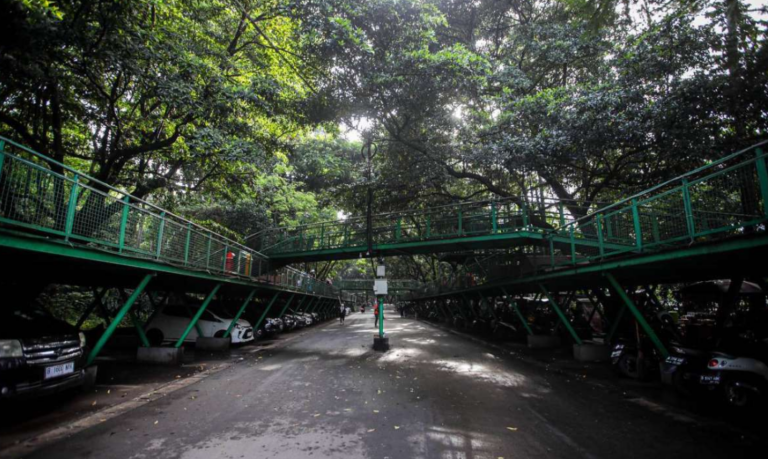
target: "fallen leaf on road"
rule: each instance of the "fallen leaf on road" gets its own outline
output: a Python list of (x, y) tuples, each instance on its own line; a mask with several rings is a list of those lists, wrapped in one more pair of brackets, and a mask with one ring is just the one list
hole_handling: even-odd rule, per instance
[(375, 427), (374, 429), (370, 429), (366, 432), (370, 433), (375, 431)]
[(109, 390), (108, 389), (107, 394), (110, 394), (111, 392), (111, 390)]
[(395, 430), (399, 430), (400, 428), (400, 426), (394, 426), (394, 427)]
[(154, 425), (157, 425), (159, 422), (157, 419), (154, 423)]
[(314, 414), (314, 417), (316, 417), (320, 416), (320, 414)]
[(515, 427), (507, 427), (508, 430), (512, 431), (516, 431), (519, 430)]
[(373, 410), (374, 413), (379, 413), (379, 410)]

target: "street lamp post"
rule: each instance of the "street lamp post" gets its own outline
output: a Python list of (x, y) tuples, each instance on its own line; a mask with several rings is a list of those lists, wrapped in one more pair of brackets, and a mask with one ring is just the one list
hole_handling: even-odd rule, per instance
[(377, 335), (374, 335), (374, 350), (385, 352), (390, 349), (388, 337), (384, 334), (384, 298), (387, 294), (387, 282), (385, 274), (385, 267), (381, 258), (376, 269), (376, 278), (374, 281), (374, 293), (376, 297), (378, 305), (378, 320), (379, 330)]

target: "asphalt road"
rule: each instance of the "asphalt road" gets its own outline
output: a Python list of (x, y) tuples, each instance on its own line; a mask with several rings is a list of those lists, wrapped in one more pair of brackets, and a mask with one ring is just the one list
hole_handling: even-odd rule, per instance
[(370, 350), (374, 331), (372, 313), (350, 315), (345, 324), (324, 324), (281, 348), (246, 356), (242, 362), (189, 386), (32, 453), (32, 458), (191, 459), (241, 458), (507, 458), (674, 458), (755, 457), (764, 455), (765, 442), (718, 422), (698, 419), (581, 380), (559, 375), (495, 352), (489, 348), (410, 319), (393, 318), (386, 323), (393, 349), (384, 355)]

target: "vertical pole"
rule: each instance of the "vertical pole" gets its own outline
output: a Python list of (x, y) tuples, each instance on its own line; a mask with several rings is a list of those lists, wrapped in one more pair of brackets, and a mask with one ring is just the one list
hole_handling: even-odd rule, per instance
[(402, 230), (402, 219), (400, 218), (398, 218), (396, 224), (396, 241), (399, 242), (401, 238)]
[(633, 315), (636, 320), (640, 325), (646, 334), (663, 357), (665, 358), (670, 354), (655, 332), (645, 319), (632, 300), (627, 294), (611, 273), (606, 273), (605, 275), (613, 288)]
[(607, 342), (611, 342), (613, 337), (615, 333), (618, 329), (620, 323), (627, 308), (625, 304), (622, 305), (618, 312), (606, 338)]
[(129, 194), (124, 196), (123, 201), (123, 206), (121, 220), (119, 238), (119, 253), (123, 252), (125, 245), (126, 232), (129, 215), (130, 205), (129, 206), (130, 198)]
[(508, 294), (504, 288), (502, 288), (502, 292), (525, 329), (530, 336), (534, 334), (528, 323), (526, 318), (523, 315), (519, 309), (514, 299), (510, 299)]
[(77, 202), (79, 183), (79, 175), (75, 175), (73, 181), (68, 203), (65, 225), (65, 241), (68, 241), (72, 233), (73, 228)]
[(321, 224), (320, 244), (320, 248), (322, 249), (324, 247), (325, 233), (325, 223)]
[(221, 269), (223, 273), (227, 273), (227, 262), (229, 249), (228, 245), (225, 244), (225, 245), (222, 258), (222, 265)]
[(258, 330), (263, 321), (267, 315), (269, 311), (279, 296), (281, 292), (276, 292), (268, 304), (267, 308), (264, 311), (254, 326), (254, 330)]
[[(763, 211), (764, 217), (768, 217), (768, 170), (766, 167), (766, 159), (763, 155), (762, 149), (758, 148), (756, 150), (756, 162), (757, 172), (761, 193), (763, 204)], [(2, 167), (2, 157), (0, 152), (0, 170)]]
[(562, 229), (565, 225), (564, 206), (562, 201), (561, 200), (558, 204), (559, 221), (560, 227)]
[(690, 239), (693, 240), (695, 235), (695, 227), (694, 223), (692, 207), (689, 190), (688, 180), (684, 178), (682, 181), (682, 187), (684, 204), (686, 221), (687, 228), (688, 234)]
[(5, 141), (1, 140), (0, 141), (0, 181), (2, 178), (2, 172), (5, 156), (4, 150), (5, 146)]
[(602, 214), (598, 214), (596, 218), (596, 226), (598, 239), (599, 251), (600, 256), (603, 257), (605, 254), (604, 246), (604, 242), (602, 230)]
[(426, 224), (426, 239), (429, 239), (431, 236), (431, 216), (429, 215), (427, 215)]
[(223, 337), (226, 338), (230, 336), (232, 330), (245, 310), (252, 300), (257, 290), (253, 289), (249, 294), (238, 311), (235, 316), (232, 320)]
[(458, 231), (457, 235), (461, 237), (463, 230), (463, 216), (461, 207), (459, 207), (458, 210)]
[(160, 258), (161, 254), (163, 237), (165, 224), (166, 220), (165, 219), (165, 212), (162, 212), (160, 216), (161, 220), (158, 232), (156, 252), (156, 258)]
[(209, 230), (208, 235), (207, 247), (206, 264), (206, 269), (210, 268), (211, 247), (212, 243), (212, 234)]
[(636, 246), (639, 251), (642, 251), (642, 238), (641, 225), (638, 207), (637, 199), (632, 198), (632, 210), (636, 242)]
[(382, 338), (384, 337), (384, 299), (383, 295), (378, 297), (379, 313), (379, 337)]
[(497, 214), (496, 203), (494, 200), (491, 204), (491, 216), (492, 230), (492, 234), (496, 234), (498, 229)]
[(571, 325), (567, 318), (554, 299), (542, 284), (538, 284), (542, 292), (548, 299), (550, 304), (576, 343), (577, 344), (582, 344), (581, 340)]
[(222, 284), (218, 283), (213, 289), (206, 298), (179, 339), (177, 341), (174, 346), (175, 348), (179, 348), (183, 343), (186, 338), (193, 328), (197, 323), (199, 319), (220, 288)]
[(98, 355), (115, 330), (141, 294), (155, 274), (147, 274), (118, 312), (115, 318), (102, 335), (92, 349), (88, 357), (86, 365), (92, 364), (97, 355)]
[(570, 250), (571, 248), (571, 261), (573, 265), (575, 265), (577, 260), (576, 259), (576, 248), (574, 232), (574, 226), (573, 224), (569, 226)]
[(529, 223), (528, 212), (528, 207), (527, 202), (523, 199), (522, 206), (522, 215), (523, 229), (527, 228)]
[(189, 260), (189, 253), (191, 238), (191, 227), (192, 227), (191, 223), (188, 223), (187, 228), (185, 243), (184, 256), (184, 264), (187, 265)]

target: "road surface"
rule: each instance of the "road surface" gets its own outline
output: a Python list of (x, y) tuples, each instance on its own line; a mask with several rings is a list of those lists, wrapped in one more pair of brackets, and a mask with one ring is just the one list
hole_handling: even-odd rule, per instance
[(278, 349), (246, 355), (238, 364), (149, 403), (38, 450), (26, 457), (50, 459), (59, 458), (163, 459), (272, 458), (276, 459), (319, 458), (569, 458), (685, 458), (746, 457), (761, 441), (713, 420), (703, 420), (595, 385), (586, 380), (556, 374), (414, 320), (392, 317), (386, 321), (393, 350), (383, 354), (372, 351), (373, 314), (352, 314), (343, 325), (336, 322), (321, 325)]

